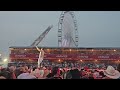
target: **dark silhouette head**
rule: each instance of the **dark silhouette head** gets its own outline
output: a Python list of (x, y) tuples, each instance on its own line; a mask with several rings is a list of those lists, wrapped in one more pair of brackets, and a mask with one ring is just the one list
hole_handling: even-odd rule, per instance
[(52, 72), (53, 75), (56, 75), (58, 71), (58, 67), (53, 67)]
[(118, 64), (117, 69), (120, 73), (120, 64)]
[(6, 78), (7, 79), (12, 79), (11, 74), (9, 71), (2, 71), (1, 73), (0, 71), (0, 76), (2, 76)]
[(72, 79), (80, 79), (80, 73), (78, 69), (73, 69), (75, 70), (71, 70)]

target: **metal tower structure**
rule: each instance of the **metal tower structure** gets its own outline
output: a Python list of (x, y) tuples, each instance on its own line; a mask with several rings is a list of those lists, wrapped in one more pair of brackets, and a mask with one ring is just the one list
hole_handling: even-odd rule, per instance
[(37, 39), (30, 45), (33, 46), (37, 46), (43, 39), (51, 29), (53, 26), (49, 26)]

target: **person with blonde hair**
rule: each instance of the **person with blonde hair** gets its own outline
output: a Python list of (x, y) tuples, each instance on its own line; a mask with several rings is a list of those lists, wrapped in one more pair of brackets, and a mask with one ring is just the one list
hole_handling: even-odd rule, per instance
[(42, 62), (44, 57), (44, 53), (43, 49), (40, 50), (36, 45), (36, 49), (41, 53), (39, 53), (38, 64), (38, 69), (40, 66), (41, 61)]

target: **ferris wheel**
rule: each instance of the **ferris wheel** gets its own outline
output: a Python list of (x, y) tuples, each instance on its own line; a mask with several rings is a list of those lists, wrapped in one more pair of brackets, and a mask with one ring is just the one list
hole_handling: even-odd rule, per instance
[(78, 35), (77, 22), (73, 11), (63, 11), (60, 16), (58, 26), (58, 46), (61, 47), (78, 47)]

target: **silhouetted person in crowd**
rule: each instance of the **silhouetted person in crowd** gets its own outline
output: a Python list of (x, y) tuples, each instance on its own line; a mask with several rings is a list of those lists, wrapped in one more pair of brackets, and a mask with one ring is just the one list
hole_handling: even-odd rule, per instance
[(117, 69), (120, 73), (120, 64), (118, 64)]
[(52, 72), (47, 75), (47, 79), (62, 79), (60, 76), (60, 71), (58, 67), (53, 67)]
[(4, 70), (0, 72), (0, 77), (4, 78), (5, 79), (12, 79), (10, 72), (6, 70)]
[(78, 69), (73, 69), (75, 70), (71, 70), (72, 79), (80, 79), (80, 73)]

